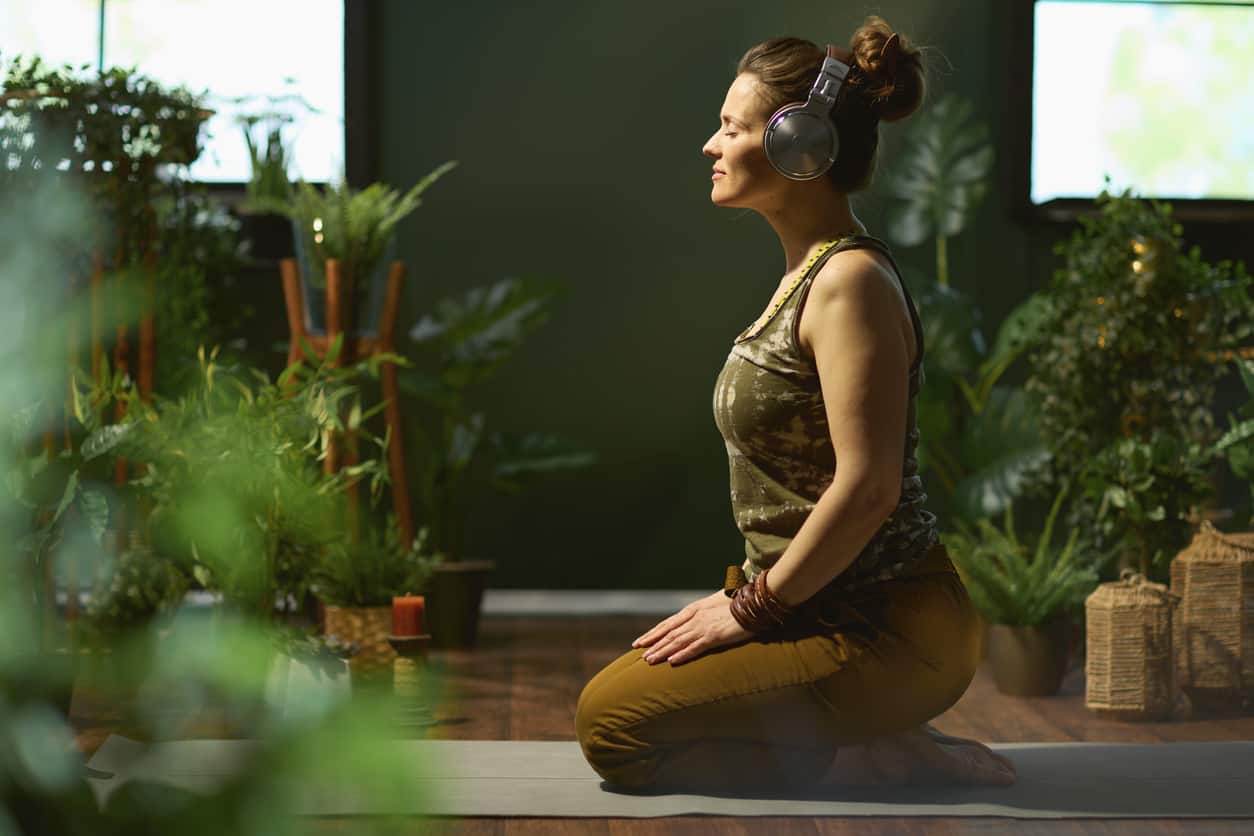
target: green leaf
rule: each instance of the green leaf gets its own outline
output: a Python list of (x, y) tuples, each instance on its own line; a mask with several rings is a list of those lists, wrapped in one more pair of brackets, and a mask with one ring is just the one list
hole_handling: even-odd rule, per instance
[(94, 432), (84, 440), (81, 449), (84, 462), (92, 460), (111, 451), (125, 440), (130, 434), (134, 425), (130, 423), (123, 423), (105, 426)]
[(885, 188), (895, 203), (887, 213), (886, 233), (893, 242), (906, 246), (916, 246), (932, 235), (953, 236), (962, 231), (972, 211), (986, 195), (984, 182), (991, 171), (994, 159), (993, 148), (987, 142), (987, 128), (982, 123), (970, 124), (974, 109), (971, 103), (952, 94), (947, 94), (916, 118), (908, 134), (906, 149), (885, 181)]

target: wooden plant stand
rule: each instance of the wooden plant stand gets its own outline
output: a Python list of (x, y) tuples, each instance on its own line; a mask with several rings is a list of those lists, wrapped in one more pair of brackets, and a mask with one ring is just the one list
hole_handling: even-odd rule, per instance
[[(341, 266), (337, 259), (326, 260), (326, 336), (309, 335), (305, 326), (305, 303), (296, 259), (286, 258), (279, 261), (291, 338), (288, 356), (288, 366), (304, 358), (300, 340), (306, 341), (321, 358), (325, 358), (336, 337), (344, 331), (346, 303), (351, 303), (351, 292), (346, 296)], [(412, 542), (414, 535), (402, 439), (402, 421), (396, 365), (385, 361), (381, 368), (382, 393), (386, 403), (384, 416), (391, 433), (388, 455), (392, 486), (393, 507), (406, 547)], [(331, 365), (338, 366), (380, 353), (393, 351), (396, 320), (406, 268), (402, 261), (396, 260), (390, 266), (377, 337), (354, 337), (347, 333), (340, 354)], [(341, 465), (358, 463), (356, 437), (350, 432), (347, 436), (343, 462), (335, 437), (329, 440), (323, 471), (329, 474), (337, 472)], [(350, 530), (355, 541), (358, 535), (357, 509), (359, 502), (359, 488), (356, 479), (348, 484)]]

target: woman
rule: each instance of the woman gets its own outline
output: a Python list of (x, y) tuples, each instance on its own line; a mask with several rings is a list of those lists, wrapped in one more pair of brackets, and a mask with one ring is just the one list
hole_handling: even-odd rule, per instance
[[(807, 40), (778, 37), (754, 46), (742, 57), (720, 113), (720, 127), (702, 149), (713, 161), (712, 203), (756, 210), (772, 225), (784, 249), (786, 271), (765, 313), (737, 338), (716, 383), (713, 412), (729, 453), (732, 507), (747, 548), (743, 567), (730, 566), (727, 587), (683, 608), (635, 640), (633, 648), (589, 680), (579, 699), (575, 725), (585, 756), (600, 775), (613, 786), (715, 791), (846, 783), (1014, 783), (1014, 765), (978, 742), (941, 735), (926, 723), (959, 700), (979, 662), (979, 627), (970, 600), (940, 541), (917, 470), (915, 405), (924, 347), (918, 315), (887, 249), (852, 215), (848, 195), (868, 184), (874, 168), (879, 120), (899, 120), (917, 109), (925, 90), (920, 55), (879, 18), (871, 16), (853, 35), (850, 49), (826, 52)], [(764, 146), (773, 114), (789, 103), (823, 104), (821, 78), (833, 79), (834, 103), (818, 112), (835, 126), (839, 148), (819, 162), (820, 177), (798, 169), (793, 141)]]

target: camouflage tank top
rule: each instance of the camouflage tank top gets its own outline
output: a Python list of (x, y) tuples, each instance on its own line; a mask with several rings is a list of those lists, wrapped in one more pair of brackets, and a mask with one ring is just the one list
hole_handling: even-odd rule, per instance
[(936, 516), (923, 507), (927, 497), (918, 474), (916, 400), (923, 373), (923, 334), (917, 311), (885, 242), (868, 235), (853, 234), (824, 244), (803, 269), (801, 276), (760, 327), (756, 322), (736, 339), (714, 386), (714, 419), (728, 451), (733, 517), (745, 540), (744, 572), (749, 580), (778, 560), (834, 478), (836, 463), (815, 362), (801, 351), (797, 334), (800, 313), (814, 276), (829, 256), (849, 248), (871, 247), (887, 256), (902, 286), (916, 334), (918, 354), (909, 372), (908, 407), (900, 499), (894, 511), (854, 560), (828, 587), (846, 589), (897, 576), (939, 540)]

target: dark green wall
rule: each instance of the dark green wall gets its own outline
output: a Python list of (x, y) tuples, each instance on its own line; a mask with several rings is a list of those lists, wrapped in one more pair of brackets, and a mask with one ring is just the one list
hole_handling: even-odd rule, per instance
[[(726, 452), (710, 413), (714, 380), (737, 333), (762, 310), (783, 271), (782, 253), (770, 228), (755, 214), (713, 207), (708, 201), (709, 163), (699, 150), (712, 131), (738, 56), (756, 41), (780, 33), (845, 43), (866, 13), (878, 13), (927, 50), (932, 95), (953, 90), (975, 101), (1000, 151), (1005, 142), (1006, 1), (854, 3), (669, 2), (449, 3), (379, 0), (370, 23), (374, 177), (405, 189), (446, 158), (463, 164), (431, 190), (423, 207), (400, 226), (400, 255), (411, 267), (402, 323), (408, 325), (439, 296), (509, 275), (552, 276), (572, 286), (549, 323), (478, 399), (498, 429), (551, 431), (572, 438), (600, 454), (597, 467), (557, 479), (523, 497), (483, 496), (468, 534), (467, 555), (497, 559), (496, 587), (599, 588), (718, 587), (726, 566), (743, 558), (728, 499)], [(953, 283), (979, 298), (991, 323), (1048, 279), (1055, 262), (1049, 248), (1066, 227), (1026, 228), (1010, 220), (1000, 179), (969, 230), (951, 244)], [(913, 287), (924, 281), (933, 256), (927, 247), (897, 253)], [(854, 206), (875, 235), (883, 205), (865, 193)], [(904, 125), (886, 125), (880, 165), (891, 167)]]

